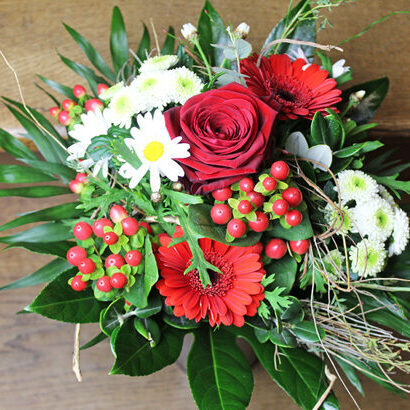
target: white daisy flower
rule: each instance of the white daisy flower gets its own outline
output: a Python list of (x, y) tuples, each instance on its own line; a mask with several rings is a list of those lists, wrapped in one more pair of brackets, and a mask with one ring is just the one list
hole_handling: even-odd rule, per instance
[(181, 143), (182, 137), (178, 137), (171, 139), (167, 130), (164, 117), (160, 110), (156, 110), (153, 116), (149, 113), (137, 116), (138, 128), (134, 127), (130, 131), (133, 138), (125, 139), (125, 142), (130, 149), (135, 152), (141, 162), (141, 166), (137, 169), (127, 163), (121, 166), (119, 173), (125, 178), (130, 179), (129, 188), (135, 188), (148, 171), (150, 174), (150, 183), (152, 192), (159, 192), (160, 188), (160, 179), (162, 175), (174, 182), (178, 181), (178, 178), (184, 176), (184, 169), (173, 159), (186, 158), (190, 156), (189, 149), (189, 144)]
[(345, 235), (351, 231), (352, 227), (352, 219), (353, 215), (351, 209), (348, 208), (342, 205), (340, 210), (343, 214), (343, 222), (342, 217), (338, 210), (331, 205), (332, 204), (327, 204), (325, 211), (325, 218), (328, 224), (333, 227), (337, 230), (337, 234), (341, 234)]
[(144, 109), (144, 105), (135, 89), (129, 86), (126, 86), (119, 89), (113, 96), (106, 110), (107, 112), (107, 116), (113, 124), (127, 129), (131, 127), (132, 117), (136, 114), (140, 112)]
[(340, 279), (339, 276), (340, 276), (339, 272), (343, 270), (343, 265), (345, 258), (342, 254), (338, 249), (334, 249), (327, 254), (323, 259), (329, 279), (336, 281)]
[(397, 205), (393, 197), (384, 186), (379, 184), (378, 187), (378, 192), (381, 197), (382, 198), (388, 202), (393, 208), (397, 207)]
[(368, 201), (364, 201), (358, 202), (357, 206), (353, 209), (353, 218), (356, 230), (362, 235), (367, 235), (370, 239), (383, 242), (390, 236), (393, 230), (394, 222), (394, 211), (390, 204), (385, 200), (379, 197), (375, 197)]
[(169, 71), (154, 71), (142, 73), (132, 82), (130, 87), (138, 93), (144, 108), (142, 111), (150, 111), (156, 108), (162, 109), (171, 102), (171, 92), (170, 87), (172, 87), (172, 77)]
[(124, 88), (124, 83), (122, 82), (120, 82), (115, 84), (101, 93), (98, 97), (103, 100), (111, 99), (117, 92), (123, 88)]
[(155, 71), (162, 71), (166, 70), (178, 63), (178, 57), (175, 55), (162, 55), (160, 56), (156, 56), (148, 58), (143, 62), (140, 68), (140, 73), (143, 73)]
[(199, 94), (203, 88), (204, 84), (198, 76), (186, 67), (182, 67), (169, 71), (172, 75), (171, 79), (172, 95), (172, 99), (175, 103), (184, 104), (187, 100), (195, 95)]
[(394, 221), (394, 225), (392, 239), (393, 240), (389, 247), (389, 256), (396, 255), (400, 255), (405, 249), (408, 243), (410, 234), (409, 227), (409, 219), (406, 213), (401, 209), (397, 207), (395, 210)]
[(346, 61), (345, 59), (340, 59), (332, 65), (332, 73), (331, 77), (335, 79), (339, 77), (350, 70), (350, 68), (349, 66), (345, 66), (343, 65), (347, 62)]
[(357, 273), (361, 277), (374, 277), (383, 270), (387, 256), (387, 252), (384, 247), (383, 243), (376, 241), (364, 239), (355, 246), (351, 247), (349, 251), (349, 258), (351, 262), (352, 270)]
[(337, 174), (338, 183), (340, 188), (341, 200), (345, 203), (350, 200), (354, 200), (358, 202), (363, 201), (369, 201), (372, 197), (376, 197), (378, 192), (378, 184), (373, 178), (361, 171), (356, 170), (346, 170)]

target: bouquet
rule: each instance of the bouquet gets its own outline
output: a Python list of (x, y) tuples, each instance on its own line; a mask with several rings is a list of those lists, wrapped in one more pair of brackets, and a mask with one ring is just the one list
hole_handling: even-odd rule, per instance
[(161, 47), (155, 29), (153, 44), (146, 26), (137, 50), (130, 47), (120, 9), (113, 9), (110, 42), (112, 67), (84, 37), (66, 24), (66, 29), (88, 57), (93, 69), (61, 56), (62, 62), (82, 77), (89, 85), (68, 86), (40, 76), (46, 85), (64, 97), (57, 99), (51, 92), (43, 90), (54, 102), (49, 118), (23, 103), (4, 98), (5, 104), (37, 146), (41, 159), (7, 131), (0, 130), (0, 147), (20, 161), (21, 165), (0, 165), (0, 182), (26, 185), (1, 190), (1, 196), (48, 197), (75, 192), (76, 200), (24, 214), (0, 227), (1, 231), (35, 222), (41, 223), (20, 233), (0, 237), (1, 243), (56, 257), (39, 270), (2, 288), (7, 290), (49, 282), (32, 303), (23, 310), (77, 325), (73, 370), (81, 381), (78, 338), (81, 323), (100, 322), (101, 333), (81, 347), (82, 351), (108, 338), (115, 360), (110, 374), (149, 375), (175, 362), (180, 355), (185, 335), (192, 334), (194, 338), (187, 360), (187, 374), (195, 402), (200, 409), (246, 408), (253, 390), (252, 368), (235, 341), (245, 338), (272, 379), (303, 409), (340, 408), (332, 389), (336, 377), (348, 381), (361, 393), (358, 371), (395, 393), (409, 392), (408, 387), (393, 380), (392, 372), (410, 372), (410, 363), (400, 355), (410, 349), (409, 334), (409, 220), (405, 209), (397, 203), (401, 195), (410, 193), (410, 183), (401, 180), (399, 174), (409, 166), (388, 158), (392, 151), (383, 151), (381, 142), (367, 137), (367, 132), (378, 124), (370, 122), (388, 90), (387, 77), (348, 87), (353, 72), (343, 59), (333, 62), (327, 52), (340, 47), (316, 44), (316, 32), (328, 22), (319, 13), (346, 1), (299, 1), (273, 29), (258, 53), (247, 40), (249, 25), (226, 26), (210, 2), (206, 1), (197, 25), (186, 23), (178, 36), (171, 26)]

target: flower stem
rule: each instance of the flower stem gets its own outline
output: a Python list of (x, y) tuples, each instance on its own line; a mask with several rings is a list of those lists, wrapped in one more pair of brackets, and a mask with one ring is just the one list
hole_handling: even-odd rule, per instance
[(208, 76), (211, 81), (212, 77), (212, 70), (208, 60), (200, 44), (199, 39), (194, 40), (194, 44), (196, 47), (200, 55), (207, 70)]

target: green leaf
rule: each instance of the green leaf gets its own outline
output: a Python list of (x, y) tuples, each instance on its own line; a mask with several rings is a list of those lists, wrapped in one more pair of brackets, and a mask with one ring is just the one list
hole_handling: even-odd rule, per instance
[(172, 314), (166, 314), (165, 312), (162, 316), (162, 320), (169, 325), (178, 329), (185, 330), (190, 330), (198, 328), (200, 325), (200, 323), (198, 323), (194, 320), (190, 320), (185, 318), (186, 317), (177, 317)]
[(296, 336), (303, 341), (308, 342), (317, 342), (324, 339), (326, 335), (323, 329), (317, 326), (317, 330), (314, 323), (310, 321), (303, 321), (293, 326), (292, 329)]
[(295, 280), (297, 269), (297, 263), (290, 255), (286, 255), (281, 259), (273, 262), (265, 266), (267, 272), (267, 276), (274, 274), (274, 287), (281, 287), (285, 289), (284, 294), (288, 294), (292, 289)]
[(0, 164), (0, 183), (29, 183), (42, 182), (55, 181), (56, 179), (50, 176), (32, 168), (18, 165)]
[(34, 83), (34, 85), (46, 94), (53, 102), (56, 106), (59, 106), (60, 104), (60, 102), (49, 92), (44, 88), (36, 83)]
[(175, 31), (173, 27), (169, 26), (167, 33), (167, 35), (162, 48), (161, 50), (161, 54), (164, 55), (169, 55), (174, 54), (175, 48)]
[(387, 77), (383, 77), (375, 80), (356, 85), (344, 91), (342, 95), (343, 101), (347, 101), (350, 95), (363, 89), (366, 93), (362, 100), (353, 108), (348, 111), (348, 117), (359, 125), (366, 123), (373, 117), (387, 94), (389, 86), (389, 81)]
[(15, 281), (4, 286), (0, 288), (0, 290), (12, 289), (16, 289), (20, 288), (33, 286), (47, 282), (52, 280), (62, 273), (68, 271), (72, 277), (75, 273), (76, 269), (65, 260), (57, 258), (47, 264), (33, 273)]
[(12, 155), (16, 158), (25, 158), (37, 160), (37, 156), (28, 148), (16, 137), (10, 134), (6, 131), (0, 128), (0, 147), (5, 151)]
[(120, 155), (123, 159), (135, 169), (137, 170), (141, 165), (141, 162), (136, 154), (132, 151), (129, 148), (125, 143), (125, 142), (119, 139), (112, 141), (112, 145), (116, 153), (116, 154)]
[(203, 204), (189, 205), (188, 216), (190, 225), (193, 231), (197, 233), (198, 235), (209, 238), (228, 245), (245, 247), (246, 246), (251, 246), (257, 243), (263, 234), (256, 232), (249, 232), (246, 237), (240, 238), (232, 242), (229, 242), (225, 240), (226, 226), (217, 225), (213, 223), (210, 217), (210, 213), (213, 205)]
[(203, 203), (203, 199), (201, 196), (197, 195), (191, 195), (187, 193), (183, 192), (176, 191), (169, 189), (163, 188), (162, 191), (165, 194), (169, 197), (177, 201), (187, 204), (198, 204)]
[(72, 193), (67, 187), (59, 186), (27, 186), (29, 187), (24, 187), (5, 189), (0, 189), (0, 197), (6, 197), (11, 196), (31, 198), (41, 198), (54, 196), (68, 194)]
[(410, 194), (410, 181), (400, 181), (396, 179), (400, 176), (397, 172), (396, 174), (388, 176), (383, 176), (383, 177), (375, 175), (371, 175), (378, 183), (383, 185), (391, 189), (395, 192), (396, 190), (401, 191), (407, 194)]
[(74, 101), (77, 101), (77, 99), (74, 95), (71, 87), (66, 86), (56, 82), (48, 79), (40, 75), (37, 75), (41, 80), (52, 88), (56, 91)]
[(85, 350), (94, 346), (106, 339), (107, 337), (108, 336), (101, 332), (100, 333), (88, 342), (84, 344), (80, 347), (80, 350)]
[(76, 209), (78, 202), (72, 203), (67, 203), (44, 209), (25, 213), (21, 216), (5, 224), (0, 226), (0, 232), (9, 229), (23, 225), (35, 222), (46, 221), (54, 221), (72, 218), (81, 215), (82, 211)]
[(338, 158), (345, 158), (363, 153), (364, 153), (376, 150), (384, 145), (384, 144), (379, 141), (365, 141), (367, 142), (358, 143), (334, 152), (334, 156)]
[(212, 5), (209, 0), (206, 0), (200, 15), (198, 23), (199, 40), (202, 49), (207, 57), (210, 64), (220, 66), (224, 59), (223, 50), (219, 48), (212, 47), (212, 44), (224, 45), (231, 44), (229, 36), (226, 30), (226, 26), (217, 12)]
[(235, 343), (235, 335), (222, 328), (214, 330), (207, 325), (194, 332), (195, 339), (189, 354), (187, 362), (187, 373), (190, 386), (194, 399), (199, 409), (245, 409), (249, 403), (253, 388), (253, 377), (251, 368), (246, 358)]
[(61, 257), (65, 259), (68, 249), (72, 247), (75, 243), (68, 241), (61, 241), (57, 242), (47, 242), (45, 243), (41, 242), (37, 243), (23, 242), (15, 242), (4, 249), (17, 248), (23, 248), (31, 252), (42, 254), (48, 254)]
[(270, 342), (276, 345), (287, 348), (294, 348), (297, 346), (297, 342), (296, 338), (288, 329), (284, 328), (283, 328), (280, 333), (275, 329), (271, 329), (268, 334), (268, 335)]
[(139, 334), (135, 328), (131, 320), (124, 323), (115, 336), (113, 343), (113, 351), (116, 359), (110, 374), (124, 374), (132, 376), (139, 376), (151, 374), (175, 362), (179, 356), (182, 348), (184, 333), (166, 325), (161, 328), (161, 338), (159, 342), (155, 347), (151, 348), (150, 342)]
[(137, 56), (141, 59), (140, 60), (144, 61), (150, 53), (150, 37), (148, 29), (146, 25), (144, 23), (143, 28), (144, 26), (143, 32), (137, 52)]
[(284, 228), (281, 224), (277, 223), (273, 224), (272, 229), (268, 231), (269, 235), (273, 237), (278, 238), (289, 240), (289, 241), (307, 239), (311, 238), (313, 236), (313, 232), (308, 212), (305, 209), (302, 213), (303, 218), (301, 223), (298, 225), (289, 229)]
[(17, 233), (9, 236), (0, 237), (0, 243), (13, 244), (22, 242), (39, 243), (48, 243), (52, 242), (61, 241), (73, 238), (72, 231), (66, 226), (60, 223), (51, 222), (34, 227), (22, 232)]
[(116, 5), (113, 10), (111, 25), (110, 44), (110, 49), (115, 73), (119, 73), (128, 59), (129, 51), (128, 40), (125, 28), (124, 21), (120, 10)]
[(313, 146), (324, 144), (328, 145), (332, 150), (339, 146), (344, 132), (342, 124), (332, 115), (327, 115), (325, 118), (322, 113), (318, 111), (314, 116), (311, 125), (311, 134), (307, 136), (310, 145)]
[[(148, 296), (153, 286), (158, 280), (158, 269), (156, 259), (152, 249), (152, 245), (148, 236), (145, 241), (145, 252), (144, 275), (144, 280), (145, 296), (148, 300)], [(140, 306), (143, 307), (145, 306)]]
[(45, 173), (48, 173), (52, 175), (56, 174), (60, 176), (64, 183), (68, 184), (71, 180), (75, 179), (76, 174), (75, 170), (66, 166), (62, 164), (36, 160), (26, 159), (21, 160), (28, 165), (29, 165), (36, 169)]
[(100, 312), (100, 326), (101, 330), (105, 335), (110, 336), (115, 328), (121, 326), (124, 321), (124, 301), (122, 298), (113, 302), (106, 308)]
[(105, 61), (97, 50), (93, 47), (91, 43), (75, 30), (69, 26), (63, 23), (66, 29), (74, 40), (78, 44), (90, 61), (101, 73), (103, 75), (111, 81), (114, 82), (116, 81), (116, 76), (112, 70)]
[(348, 379), (352, 384), (359, 392), (362, 396), (366, 396), (365, 395), (362, 385), (355, 369), (355, 368), (345, 361), (335, 357), (335, 359), (342, 370)]
[(75, 291), (69, 286), (67, 282), (74, 274), (70, 271), (61, 274), (45, 287), (35, 299), (26, 309), (30, 311), (55, 320), (72, 323), (85, 323), (98, 322), (101, 310), (106, 306), (106, 304), (96, 300), (93, 292), (90, 287), (83, 291), (79, 292)]
[(145, 319), (149, 317), (153, 316), (161, 311), (162, 307), (162, 303), (161, 299), (157, 293), (156, 295), (152, 296), (148, 299), (148, 305), (142, 308), (137, 308), (133, 310), (134, 313), (138, 318)]

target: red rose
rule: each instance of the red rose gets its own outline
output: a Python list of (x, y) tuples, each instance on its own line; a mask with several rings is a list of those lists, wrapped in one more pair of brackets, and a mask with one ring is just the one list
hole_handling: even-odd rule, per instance
[(191, 156), (187, 158), (178, 160), (185, 170), (185, 174), (190, 183), (191, 192), (195, 194), (206, 193), (229, 185), (239, 180), (244, 176), (258, 172), (271, 153), (272, 147), (271, 143), (273, 126), (278, 111), (264, 103), (245, 87), (233, 82), (221, 88), (208, 91), (193, 97), (186, 102), (183, 107), (172, 108), (164, 113), (167, 127), (172, 139), (181, 135), (184, 142), (189, 143)]

